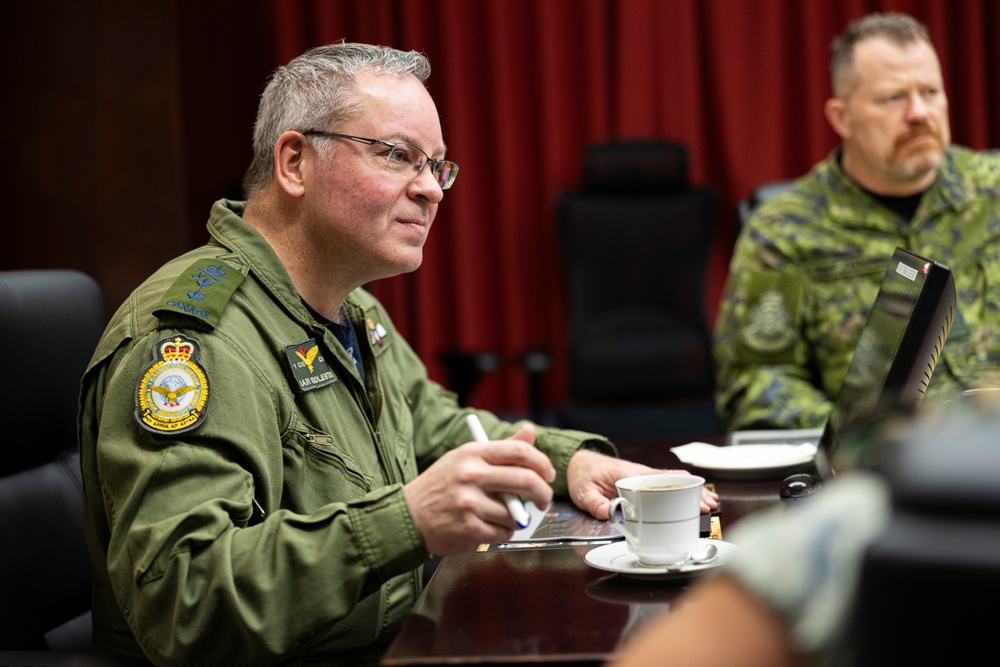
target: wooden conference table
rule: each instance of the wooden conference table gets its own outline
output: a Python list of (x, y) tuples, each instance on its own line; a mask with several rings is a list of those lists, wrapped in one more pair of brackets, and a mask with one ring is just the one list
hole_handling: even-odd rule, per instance
[[(591, 547), (573, 547), (557, 549), (490, 551), (446, 557), (440, 563), (428, 585), (381, 662), (386, 667), (421, 665), (498, 665), (521, 664), (600, 665), (612, 657), (623, 641), (647, 620), (664, 611), (692, 580), (638, 581), (588, 566), (583, 557)], [(715, 479), (701, 472), (716, 488), (722, 502), (721, 526), (723, 540), (728, 529), (751, 512), (780, 502), (777, 494), (781, 478), (763, 479)], [(618, 446), (622, 457), (660, 468), (685, 468), (669, 448), (687, 441), (626, 443)]]

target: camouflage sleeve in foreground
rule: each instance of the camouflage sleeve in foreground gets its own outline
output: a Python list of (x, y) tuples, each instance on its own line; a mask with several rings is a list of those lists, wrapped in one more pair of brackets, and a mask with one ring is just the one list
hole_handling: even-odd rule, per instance
[(733, 577), (766, 606), (786, 620), (794, 647), (812, 660), (808, 664), (842, 664), (845, 641), (865, 550), (884, 532), (891, 516), (889, 486), (880, 474), (857, 471), (838, 478), (807, 504), (790, 513), (779, 507), (752, 517), (735, 528), (731, 539), (741, 546), (734, 559), (720, 575)]

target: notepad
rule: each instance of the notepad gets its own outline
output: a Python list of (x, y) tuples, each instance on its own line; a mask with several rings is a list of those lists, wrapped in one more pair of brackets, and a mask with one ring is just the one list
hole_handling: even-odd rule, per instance
[(579, 509), (569, 501), (554, 501), (545, 511), (539, 510), (532, 505), (526, 507), (532, 516), (531, 522), (527, 528), (517, 531), (509, 542), (518, 542), (582, 541), (620, 539), (624, 537), (616, 527), (608, 521), (600, 521)]

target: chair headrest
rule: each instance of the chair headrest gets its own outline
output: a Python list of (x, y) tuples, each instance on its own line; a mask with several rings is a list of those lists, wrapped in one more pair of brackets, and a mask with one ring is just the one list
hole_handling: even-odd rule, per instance
[(651, 192), (660, 193), (685, 189), (688, 187), (688, 158), (686, 148), (681, 144), (660, 140), (621, 140), (588, 146), (583, 152), (582, 163), (584, 189), (590, 191)]

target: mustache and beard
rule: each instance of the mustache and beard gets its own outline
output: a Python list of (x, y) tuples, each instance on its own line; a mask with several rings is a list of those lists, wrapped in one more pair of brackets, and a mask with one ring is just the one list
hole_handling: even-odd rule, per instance
[[(898, 155), (903, 152), (907, 151), (907, 144), (913, 139), (930, 135), (934, 138), (937, 144), (938, 150), (943, 150), (944, 144), (941, 132), (939, 129), (926, 122), (920, 122), (912, 126), (905, 134), (898, 137), (894, 143), (894, 153)], [(917, 146), (917, 150), (927, 150), (928, 146), (924, 144)]]
[[(940, 164), (946, 147), (942, 131), (938, 128), (926, 122), (919, 122), (910, 127), (906, 133), (896, 138), (890, 162), (890, 173), (896, 181), (907, 182), (920, 179), (932, 170), (936, 170)], [(914, 144), (910, 144), (914, 139), (931, 137), (934, 141), (921, 141)]]

